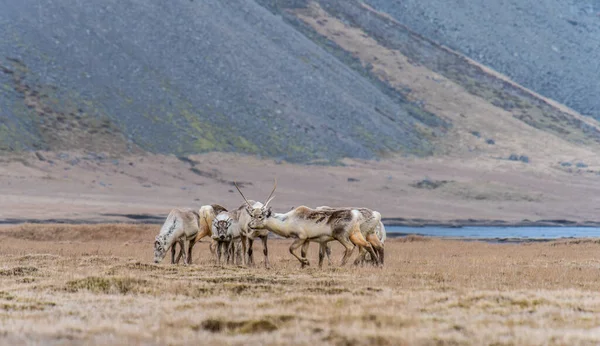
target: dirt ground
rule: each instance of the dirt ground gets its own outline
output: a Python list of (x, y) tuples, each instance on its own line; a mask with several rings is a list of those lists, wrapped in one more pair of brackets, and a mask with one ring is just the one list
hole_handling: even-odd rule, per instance
[[(287, 345), (291, 344), (374, 345), (533, 345), (600, 344), (600, 283), (598, 279), (600, 242), (592, 240), (574, 240), (543, 243), (498, 244), (413, 237), (390, 239), (386, 243), (385, 268), (338, 266), (342, 248), (333, 246), (334, 267), (316, 268), (316, 244), (310, 250), (311, 268), (301, 270), (297, 261), (288, 252), (289, 240), (270, 240), (271, 269), (213, 265), (206, 241), (197, 245), (192, 266), (174, 266), (167, 263), (152, 264), (152, 243), (159, 226), (131, 225), (23, 225), (0, 228), (0, 344), (122, 344), (169, 345), (192, 344)], [(262, 259), (259, 243), (256, 254)]]
[(219, 203), (228, 208), (238, 207), (244, 202), (233, 186), (233, 181), (239, 181), (247, 198), (263, 200), (268, 196), (276, 177), (278, 185), (272, 205), (275, 212), (285, 212), (295, 206), (304, 205), (314, 207), (322, 205), (367, 207), (380, 211), (384, 218), (397, 217), (444, 221), (460, 219), (479, 219), (512, 221), (550, 219), (564, 219), (578, 221), (599, 221), (600, 183), (600, 160), (597, 155), (577, 158), (558, 155), (540, 159), (534, 158), (528, 163), (478, 155), (471, 157), (433, 157), (425, 159), (393, 157), (378, 161), (345, 160), (342, 166), (299, 165), (234, 154), (214, 153), (190, 156), (184, 161), (173, 156), (149, 155), (114, 158), (98, 158), (84, 153), (71, 152), (67, 153), (42, 153), (42, 161), (32, 153), (14, 158), (0, 156), (0, 219), (63, 219), (97, 221), (128, 221), (114, 214), (156, 214), (159, 223), (173, 207), (198, 207), (205, 204)]

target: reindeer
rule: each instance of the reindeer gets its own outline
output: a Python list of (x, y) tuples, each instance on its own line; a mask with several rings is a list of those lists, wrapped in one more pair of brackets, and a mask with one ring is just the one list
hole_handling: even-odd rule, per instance
[[(254, 265), (253, 250), (253, 243), (256, 238), (260, 238), (263, 244), (264, 264), (266, 268), (270, 268), (270, 264), (268, 256), (268, 247), (267, 243), (269, 230), (265, 229), (250, 229), (249, 224), (252, 219), (250, 210), (257, 210), (262, 208), (269, 203), (276, 188), (274, 188), (264, 204), (253, 200), (248, 200), (244, 198), (245, 204), (242, 204), (236, 211), (235, 217), (238, 222), (239, 229), (240, 229), (246, 262), (249, 265)], [(241, 193), (241, 191), (236, 183), (234, 182), (236, 189)], [(247, 242), (247, 250), (246, 247), (246, 240)]]
[[(190, 265), (192, 262), (192, 249), (197, 242), (201, 239), (212, 234), (211, 226), (213, 218), (219, 213), (223, 211), (227, 211), (225, 208), (217, 204), (213, 204), (201, 206), (198, 212), (199, 216), (198, 223), (198, 232), (195, 240), (191, 241), (187, 249), (188, 253), (187, 256)], [(180, 252), (175, 260), (176, 246), (175, 242), (171, 248), (171, 264), (178, 264), (185, 250), (183, 240), (180, 240)], [(213, 241), (209, 246), (212, 255), (216, 256)]]
[[(199, 211), (198, 232), (193, 244), (197, 243), (204, 237), (212, 235), (212, 222), (214, 218), (219, 213), (223, 211), (227, 211), (227, 209), (222, 206), (218, 204), (212, 204), (200, 207)], [(209, 246), (212, 256), (216, 256), (215, 248), (214, 247), (215, 243), (211, 242)], [(182, 255), (181, 250), (175, 262), (178, 263)], [(191, 262), (191, 248), (190, 248), (188, 256)], [(172, 250), (172, 255), (174, 254), (175, 250)]]
[[(354, 209), (359, 210), (361, 214), (360, 219), (360, 226), (361, 232), (365, 238), (378, 253), (379, 260), (379, 264), (383, 265), (384, 261), (384, 244), (386, 237), (385, 227), (381, 221), (381, 215), (379, 212), (366, 208), (354, 208), (350, 207), (334, 208), (327, 206), (320, 206), (314, 210), (334, 210), (343, 209), (350, 210)], [(327, 242), (320, 244), (319, 257), (319, 267), (322, 266), (323, 257), (326, 255), (331, 266), (331, 261), (330, 256), (331, 250)], [(355, 260), (355, 264), (364, 263), (367, 254), (367, 250), (361, 247), (358, 258)], [(370, 259), (376, 264), (378, 263), (372, 258)], [(308, 243), (304, 245), (308, 248)]]
[[(154, 246), (154, 262), (159, 263), (164, 257), (169, 248), (174, 249), (176, 243), (179, 242), (181, 246), (180, 254), (184, 259), (184, 264), (191, 264), (191, 255), (194, 241), (199, 231), (198, 225), (200, 217), (199, 213), (191, 209), (173, 209), (169, 214), (158, 235), (156, 236)], [(172, 250), (172, 263), (173, 261), (174, 252)]]
[(221, 212), (213, 219), (211, 227), (212, 227), (212, 238), (216, 243), (216, 249), (217, 265), (220, 265), (221, 256), (223, 247), (225, 249), (226, 261), (229, 265), (230, 257), (230, 251), (229, 253), (230, 244), (232, 241), (232, 236), (228, 233), (229, 229), (232, 225), (233, 220), (229, 216), (227, 212)]
[(229, 239), (229, 247), (226, 249), (227, 253), (227, 262), (229, 265), (229, 258), (231, 258), (233, 264), (240, 264), (245, 264), (246, 260), (246, 240), (240, 225), (240, 215), (246, 212), (243, 204), (240, 208), (227, 212), (220, 212), (213, 221), (213, 238), (216, 233), (220, 239)]
[(277, 185), (276, 180), (274, 188), (263, 206), (255, 208), (249, 203), (235, 182), (234, 184), (246, 203), (246, 209), (251, 218), (248, 225), (253, 232), (258, 232), (262, 230), (267, 230), (285, 238), (296, 238), (289, 248), (290, 253), (300, 261), (302, 268), (310, 264), (304, 251), (301, 258), (294, 252), (306, 243), (312, 241), (320, 243), (337, 240), (346, 248), (342, 261), (342, 266), (345, 265), (355, 246), (361, 246), (366, 248), (374, 259), (379, 259), (370, 243), (366, 241), (360, 230), (361, 212), (357, 209), (316, 210), (303, 206), (297, 207), (286, 213), (273, 213), (268, 205), (274, 197), (273, 194)]

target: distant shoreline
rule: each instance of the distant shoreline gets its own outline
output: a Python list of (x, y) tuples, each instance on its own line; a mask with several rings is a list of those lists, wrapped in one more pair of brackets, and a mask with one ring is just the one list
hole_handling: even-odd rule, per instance
[(538, 220), (534, 221), (530, 220), (512, 221), (477, 219), (460, 219), (444, 221), (420, 219), (392, 218), (381, 218), (385, 226), (412, 227), (446, 227), (450, 228), (473, 227), (600, 227), (600, 221), (577, 221), (562, 219)]
[[(446, 221), (412, 218), (390, 217), (392, 218), (381, 218), (385, 226), (410, 227), (445, 227), (450, 228), (473, 227), (600, 227), (600, 221), (577, 221), (562, 219), (508, 221), (500, 220), (472, 219), (467, 219), (445, 220)], [(129, 223), (160, 224), (164, 223), (165, 215), (139, 214), (126, 214), (108, 213), (106, 214), (100, 214), (98, 218), (73, 219), (65, 218), (36, 219), (12, 218), (0, 219), (0, 225), (14, 225), (26, 223), (43, 224), (91, 224), (114, 223)]]

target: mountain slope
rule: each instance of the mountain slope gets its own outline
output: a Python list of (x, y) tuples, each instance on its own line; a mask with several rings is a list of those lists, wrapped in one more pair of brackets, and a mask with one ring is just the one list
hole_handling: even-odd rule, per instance
[[(0, 44), (0, 62), (11, 74), (3, 73), (2, 79), (4, 90), (0, 101), (6, 121), (3, 126), (28, 134), (16, 138), (5, 136), (4, 141), (23, 148), (61, 149), (42, 138), (41, 120), (45, 115), (23, 105), (23, 85), (44, 97), (38, 101), (70, 120), (76, 116), (107, 120), (123, 134), (124, 140), (150, 151), (181, 154), (215, 150), (235, 151), (285, 157), (289, 160), (336, 159), (347, 156), (367, 158), (386, 151), (429, 152), (431, 145), (417, 128), (429, 128), (419, 118), (423, 112), (398, 99), (393, 99), (262, 7), (251, 1), (174, 1), (167, 3), (149, 3), (141, 0), (109, 1), (99, 3), (72, 0), (63, 2), (11, 1), (0, 3), (0, 31), (7, 33)], [(38, 89), (55, 89), (60, 91), (50, 95)], [(75, 103), (75, 111), (63, 105)], [(12, 80), (18, 72), (20, 83)], [(78, 141), (66, 145), (79, 146)]]
[(91, 4), (76, 0), (55, 3), (10, 1), (0, 4), (0, 29), (8, 33), (0, 42), (0, 150), (8, 151), (37, 149), (52, 150), (82, 149), (118, 153), (147, 151), (183, 155), (209, 151), (232, 151), (278, 157), (297, 162), (337, 162), (344, 157), (373, 158), (399, 153), (504, 158), (515, 155), (552, 163), (594, 157), (600, 148), (600, 124), (521, 86), (502, 75), (423, 36), (388, 15), (361, 2), (352, 0), (177, 1), (152, 4), (140, 0), (112, 1)]
[(512, 82), (505, 77), (463, 56), (417, 34), (387, 16), (357, 1), (322, 0), (309, 2), (307, 7), (275, 7), (300, 21), (297, 25), (307, 24), (311, 30), (359, 59), (363, 66), (368, 67), (371, 75), (394, 88), (406, 98), (421, 105), (426, 111), (434, 113), (454, 125), (448, 135), (437, 140), (438, 152), (447, 154), (484, 153), (507, 157), (510, 153), (516, 151), (552, 159), (561, 156), (591, 156), (598, 148), (600, 133), (598, 123), (520, 86)]
[(481, 0), (464, 1), (460, 0), (446, 1), (410, 0), (406, 1), (366, 0), (368, 4), (380, 11), (388, 13), (401, 23), (421, 34), (456, 50), (508, 76), (519, 83), (548, 97), (559, 101), (586, 115), (600, 118), (600, 86), (597, 81), (600, 71), (600, 65), (597, 61), (600, 54), (600, 2), (596, 0), (561, 0), (531, 1), (513, 0), (492, 2)]

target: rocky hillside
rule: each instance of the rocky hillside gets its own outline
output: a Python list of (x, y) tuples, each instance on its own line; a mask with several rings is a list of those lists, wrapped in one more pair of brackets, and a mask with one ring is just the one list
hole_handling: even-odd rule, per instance
[(0, 73), (0, 151), (81, 149), (119, 153), (146, 151), (182, 155), (210, 151), (233, 151), (303, 162), (335, 162), (344, 157), (371, 158), (397, 153), (422, 155), (484, 153), (504, 158), (514, 153), (543, 156), (562, 153), (567, 157), (577, 157), (581, 148), (597, 148), (600, 137), (599, 124), (522, 87), (457, 52), (445, 48), (388, 15), (357, 1), (316, 0), (197, 1), (183, 0), (150, 3), (140, 0), (90, 2), (78, 0), (55, 2), (9, 0), (0, 4)]
[(567, 105), (583, 114), (600, 119), (600, 85), (597, 80), (600, 75), (600, 0), (556, 0), (536, 1), (510, 0), (506, 1), (464, 0), (439, 1), (421, 0), (396, 1), (382, 0), (365, 0), (371, 6), (390, 15), (416, 32), (443, 44), (501, 72), (524, 86)]

